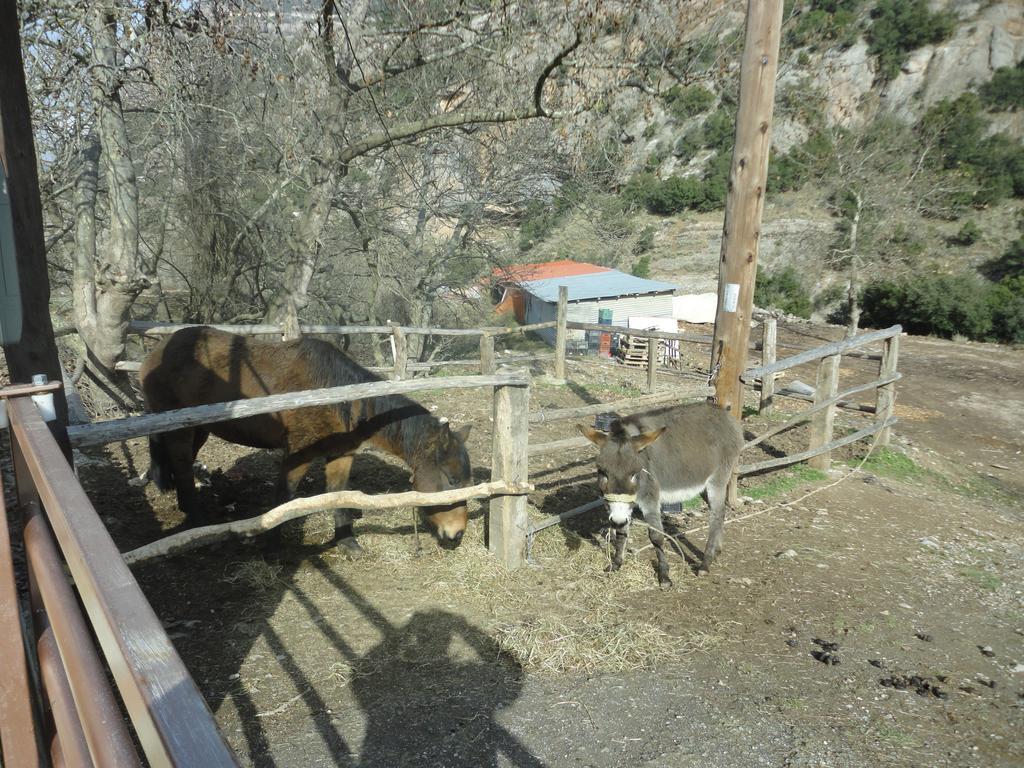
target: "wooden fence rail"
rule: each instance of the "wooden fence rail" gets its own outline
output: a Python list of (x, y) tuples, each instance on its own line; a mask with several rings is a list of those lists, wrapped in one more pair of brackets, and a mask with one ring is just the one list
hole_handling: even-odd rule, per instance
[[(392, 334), (396, 328), (408, 335), (456, 336), (473, 336), (488, 335), (496, 337), (521, 334), (557, 326), (553, 320), (539, 323), (512, 327), (483, 327), (471, 329), (458, 329), (392, 325), (369, 326), (325, 325), (299, 324), (300, 333), (311, 335), (329, 335)], [(148, 321), (130, 321), (128, 328), (129, 333), (152, 336), (168, 335), (186, 328), (199, 326), (204, 324), (184, 324)], [(205, 324), (209, 327), (228, 332), (243, 335), (274, 335), (283, 334), (284, 326), (275, 324), (236, 325), (226, 324)]]
[(528, 377), (522, 374), (502, 373), (489, 376), (473, 376), (367, 383), (327, 388), (218, 403), (69, 427), (68, 432), (72, 445), (78, 447), (100, 445), (205, 424), (305, 407), (329, 405), (383, 395), (403, 394), (417, 391), (494, 386), (526, 387), (529, 383)]
[(816, 361), (831, 355), (837, 355), (873, 342), (886, 340), (899, 335), (902, 331), (901, 326), (897, 325), (884, 329), (865, 333), (855, 337), (822, 345), (770, 364), (748, 369), (741, 374), (740, 379), (745, 383), (750, 383), (759, 378), (804, 364)]
[[(760, 377), (762, 384), (761, 405), (770, 404), (772, 398), (764, 398), (765, 388), (770, 388), (776, 373), (819, 360), (815, 391), (811, 406), (745, 444), (747, 450), (805, 421), (811, 421), (809, 444), (807, 451), (738, 467), (736, 476), (757, 472), (806, 460), (816, 469), (826, 470), (830, 468), (832, 450), (881, 432), (878, 443), (886, 446), (894, 422), (895, 384), (901, 377), (897, 370), (898, 340), (902, 329), (899, 325), (816, 347), (783, 360), (767, 361), (760, 366), (745, 370), (740, 377), (741, 382), (749, 383)], [(852, 387), (840, 393), (838, 384), (840, 355), (876, 341), (884, 342), (878, 377), (872, 381)], [(872, 410), (876, 418), (870, 425), (838, 439), (832, 439), (836, 406), (849, 405), (846, 398), (872, 389), (876, 390), (876, 405)]]

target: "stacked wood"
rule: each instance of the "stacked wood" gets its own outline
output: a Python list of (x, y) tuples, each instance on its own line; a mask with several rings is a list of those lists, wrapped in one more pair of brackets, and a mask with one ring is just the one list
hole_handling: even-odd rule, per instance
[(642, 368), (646, 368), (648, 364), (648, 338), (640, 337), (629, 335), (622, 336), (619, 349), (624, 364), (631, 367)]

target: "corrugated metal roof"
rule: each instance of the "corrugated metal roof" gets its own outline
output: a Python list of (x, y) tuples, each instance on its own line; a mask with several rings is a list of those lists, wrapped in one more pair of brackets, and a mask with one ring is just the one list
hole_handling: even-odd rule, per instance
[(518, 283), (543, 280), (556, 277), (565, 277), (593, 273), (613, 271), (609, 268), (572, 260), (559, 260), (549, 262), (517, 265), (495, 268), (492, 273), (494, 277), (503, 282)]
[(605, 272), (569, 277), (557, 277), (541, 280), (525, 282), (522, 287), (531, 294), (545, 301), (554, 302), (558, 300), (558, 286), (565, 285), (568, 289), (568, 300), (573, 301), (672, 292), (680, 287), (670, 283), (641, 278), (626, 274), (616, 270)]

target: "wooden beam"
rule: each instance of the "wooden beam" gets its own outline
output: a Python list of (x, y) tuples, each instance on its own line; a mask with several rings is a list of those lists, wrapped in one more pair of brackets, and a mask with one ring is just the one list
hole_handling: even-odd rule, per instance
[(831, 451), (862, 439), (897, 423), (897, 419), (893, 417), (883, 422), (874, 422), (862, 429), (843, 437), (838, 438), (819, 448), (760, 462), (754, 464), (742, 465), (737, 468), (737, 474), (745, 475), (800, 462), (810, 458), (822, 451)]
[(394, 348), (394, 370), (391, 378), (398, 380), (403, 380), (409, 378), (408, 364), (409, 366), (407, 338), (403, 330), (400, 326), (395, 326), (392, 331)]
[(888, 328), (862, 334), (852, 338), (826, 344), (807, 350), (796, 355), (778, 360), (774, 363), (747, 369), (740, 375), (743, 381), (750, 383), (758, 378), (762, 379), (769, 374), (787, 370), (809, 362), (813, 362), (827, 356), (843, 354), (848, 350), (873, 342), (890, 338), (900, 334), (902, 330), (901, 326), (895, 325)]
[[(772, 365), (776, 360), (777, 328), (777, 320), (773, 317), (766, 317), (762, 325), (762, 366)], [(761, 388), (759, 402), (759, 414), (771, 415), (774, 405), (773, 401), (776, 373), (771, 373), (761, 378)]]
[(658, 339), (648, 338), (647, 361), (647, 369), (646, 392), (649, 394), (655, 392), (660, 341)]
[(741, 420), (743, 407), (740, 376), (746, 367), (761, 224), (765, 195), (782, 18), (783, 0), (748, 0), (745, 43), (740, 72), (739, 102), (736, 131), (724, 220), (714, 341), (712, 347), (711, 369), (716, 389), (716, 400), (721, 407), (731, 410), (737, 420)]
[(648, 407), (670, 403), (704, 400), (711, 388), (698, 388), (692, 391), (681, 393), (677, 390), (668, 392), (655, 393), (634, 398), (604, 403), (600, 403), (568, 408), (536, 411), (530, 414), (529, 419), (530, 424), (557, 421), (608, 412), (618, 412), (628, 410), (638, 410)]
[(897, 373), (887, 379), (880, 379), (850, 388), (824, 401), (818, 401), (809, 408), (796, 414), (784, 423), (774, 427), (767, 432), (754, 438), (743, 446), (743, 450), (749, 449), (774, 436), (810, 419), (813, 414), (833, 405), (840, 407), (846, 406), (857, 408), (856, 404), (847, 403), (844, 399), (858, 393), (883, 386), (888, 383), (894, 382), (901, 378), (901, 374)]
[(555, 355), (554, 378), (563, 383), (566, 377), (567, 314), (568, 292), (568, 286), (559, 286), (556, 322)]
[(585, 437), (581, 436), (576, 436), (541, 444), (531, 445), (528, 450), (528, 455), (531, 457), (570, 450), (586, 449), (595, 445)]
[(639, 329), (633, 329), (621, 326), (614, 326), (574, 321), (568, 321), (566, 325), (568, 329), (597, 331), (616, 334), (630, 335), (639, 338), (672, 340), (702, 343), (709, 343), (712, 337), (680, 332), (679, 333)]
[(494, 336), (489, 334), (482, 334), (479, 341), (480, 357), (480, 371), (481, 375), (488, 375), (494, 373), (495, 369), (495, 347)]
[[(493, 425), (492, 480), (515, 484), (527, 483), (528, 474), (528, 438), (529, 388), (524, 386), (501, 385), (495, 387), (493, 399)], [(488, 515), (487, 540), (490, 551), (508, 568), (514, 569), (525, 565), (527, 535), (529, 528), (526, 496), (501, 496), (491, 500)]]
[[(887, 339), (884, 344), (882, 359), (880, 366), (880, 378), (885, 379), (889, 378), (893, 379), (892, 383), (886, 383), (878, 387), (876, 398), (876, 413), (879, 419), (887, 420), (894, 415), (896, 395), (895, 380), (900, 377), (897, 372), (899, 349), (899, 335), (897, 334)], [(887, 427), (880, 432), (879, 445), (886, 446), (890, 443), (891, 429)]]
[[(808, 463), (813, 468), (826, 471), (830, 468), (831, 458), (830, 452), (821, 448), (832, 442), (835, 405), (829, 405), (816, 412), (812, 418), (809, 449), (813, 451), (821, 449)], [(815, 404), (820, 404), (835, 399), (838, 389), (838, 371), (841, 358), (838, 354), (821, 359), (819, 366), (815, 394)]]
[(210, 404), (140, 416), (117, 419), (68, 428), (72, 445), (79, 447), (105, 444), (190, 427), (258, 415), (306, 407), (330, 405), (384, 395), (405, 394), (418, 391), (495, 386), (528, 386), (528, 378), (518, 373), (502, 373), (489, 376), (472, 376), (409, 380), (397, 382), (379, 381)]

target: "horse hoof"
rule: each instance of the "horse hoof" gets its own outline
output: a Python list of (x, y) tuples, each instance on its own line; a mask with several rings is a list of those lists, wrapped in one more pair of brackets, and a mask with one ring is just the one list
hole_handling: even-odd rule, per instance
[(702, 565), (697, 571), (697, 577), (705, 577), (709, 575), (709, 566)]
[(348, 537), (337, 540), (337, 544), (340, 551), (343, 554), (350, 560), (359, 560), (364, 554), (364, 550), (354, 537)]
[(671, 579), (667, 577), (662, 578), (664, 579), (659, 579), (659, 585), (660, 589), (665, 590), (669, 589), (674, 585)]
[(614, 572), (620, 569), (622, 563), (615, 563), (613, 562), (605, 567), (604, 572), (609, 573)]

